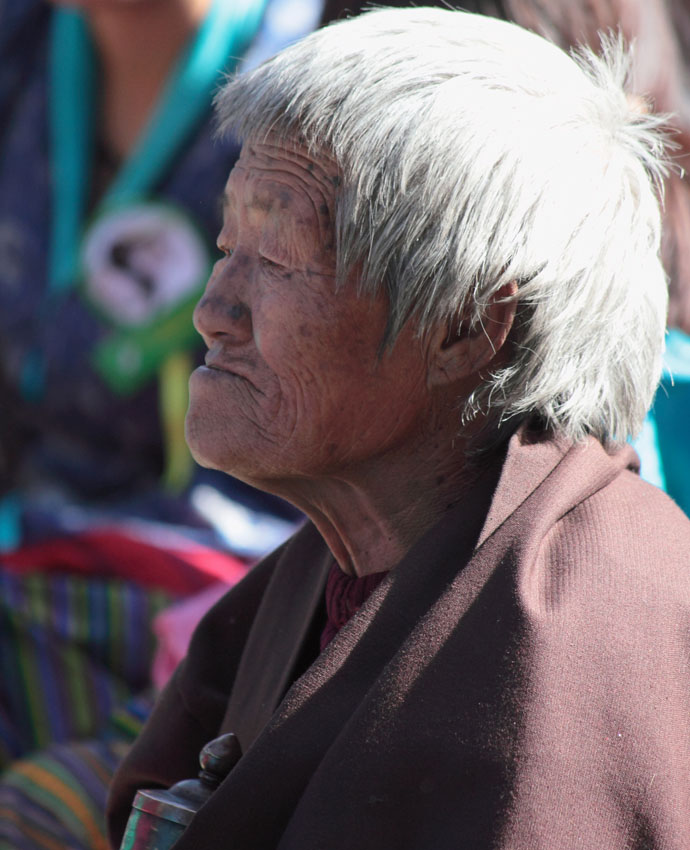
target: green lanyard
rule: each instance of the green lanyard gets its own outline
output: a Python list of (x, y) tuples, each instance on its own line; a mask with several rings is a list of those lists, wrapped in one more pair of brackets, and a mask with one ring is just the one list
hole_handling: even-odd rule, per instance
[[(54, 12), (50, 61), (50, 130), (54, 184), (52, 214), (52, 232), (49, 260), (49, 293), (62, 293), (73, 287), (78, 279), (79, 253), (88, 196), (94, 140), (96, 86), (95, 81), (95, 55), (84, 17), (75, 10), (58, 9)], [(193, 132), (206, 111), (222, 71), (232, 71), (257, 32), (268, 0), (215, 0), (193, 40), (178, 62), (139, 142), (99, 204), (97, 213), (111, 206), (129, 203), (148, 195)]]

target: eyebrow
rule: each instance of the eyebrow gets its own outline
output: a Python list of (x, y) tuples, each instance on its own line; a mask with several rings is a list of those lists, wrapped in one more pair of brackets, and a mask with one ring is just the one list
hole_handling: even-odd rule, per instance
[[(257, 196), (257, 193), (253, 193), (250, 205), (250, 209), (257, 209), (268, 213), (275, 204), (275, 198), (269, 198), (265, 199)], [(224, 190), (217, 199), (217, 209), (222, 218), (228, 208), (232, 206), (232, 201), (230, 193)]]

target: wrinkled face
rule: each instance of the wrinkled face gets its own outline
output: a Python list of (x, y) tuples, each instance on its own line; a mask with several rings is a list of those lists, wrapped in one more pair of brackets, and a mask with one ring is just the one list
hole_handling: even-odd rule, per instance
[(329, 157), (310, 158), (302, 148), (247, 142), (226, 184), (224, 224), (217, 243), (223, 255), (217, 262), (195, 314), (195, 325), (207, 344), (206, 365), (194, 371), (190, 381), (190, 406), (187, 418), (187, 439), (197, 461), (270, 489), (270, 481), (337, 475), (416, 439), (427, 408), (426, 370), (420, 341), (406, 327), (390, 353), (376, 356), (386, 323), (387, 306), (383, 298), (358, 297), (354, 278), (336, 292), (333, 218), (338, 170)]

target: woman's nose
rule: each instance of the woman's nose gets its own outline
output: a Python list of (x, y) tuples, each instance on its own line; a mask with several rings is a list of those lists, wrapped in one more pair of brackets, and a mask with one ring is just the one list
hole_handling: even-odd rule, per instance
[(244, 296), (248, 288), (243, 284), (242, 277), (247, 271), (247, 263), (239, 264), (233, 255), (217, 263), (212, 272), (203, 295), (197, 304), (193, 316), (194, 326), (204, 339), (208, 347), (213, 342), (221, 339), (228, 343), (241, 343), (252, 337), (251, 309)]

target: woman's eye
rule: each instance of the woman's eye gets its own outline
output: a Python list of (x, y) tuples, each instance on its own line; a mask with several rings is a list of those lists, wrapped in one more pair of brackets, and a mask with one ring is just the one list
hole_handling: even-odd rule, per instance
[(263, 266), (274, 270), (285, 271), (285, 267), (282, 265), (262, 255), (260, 257), (260, 261)]

